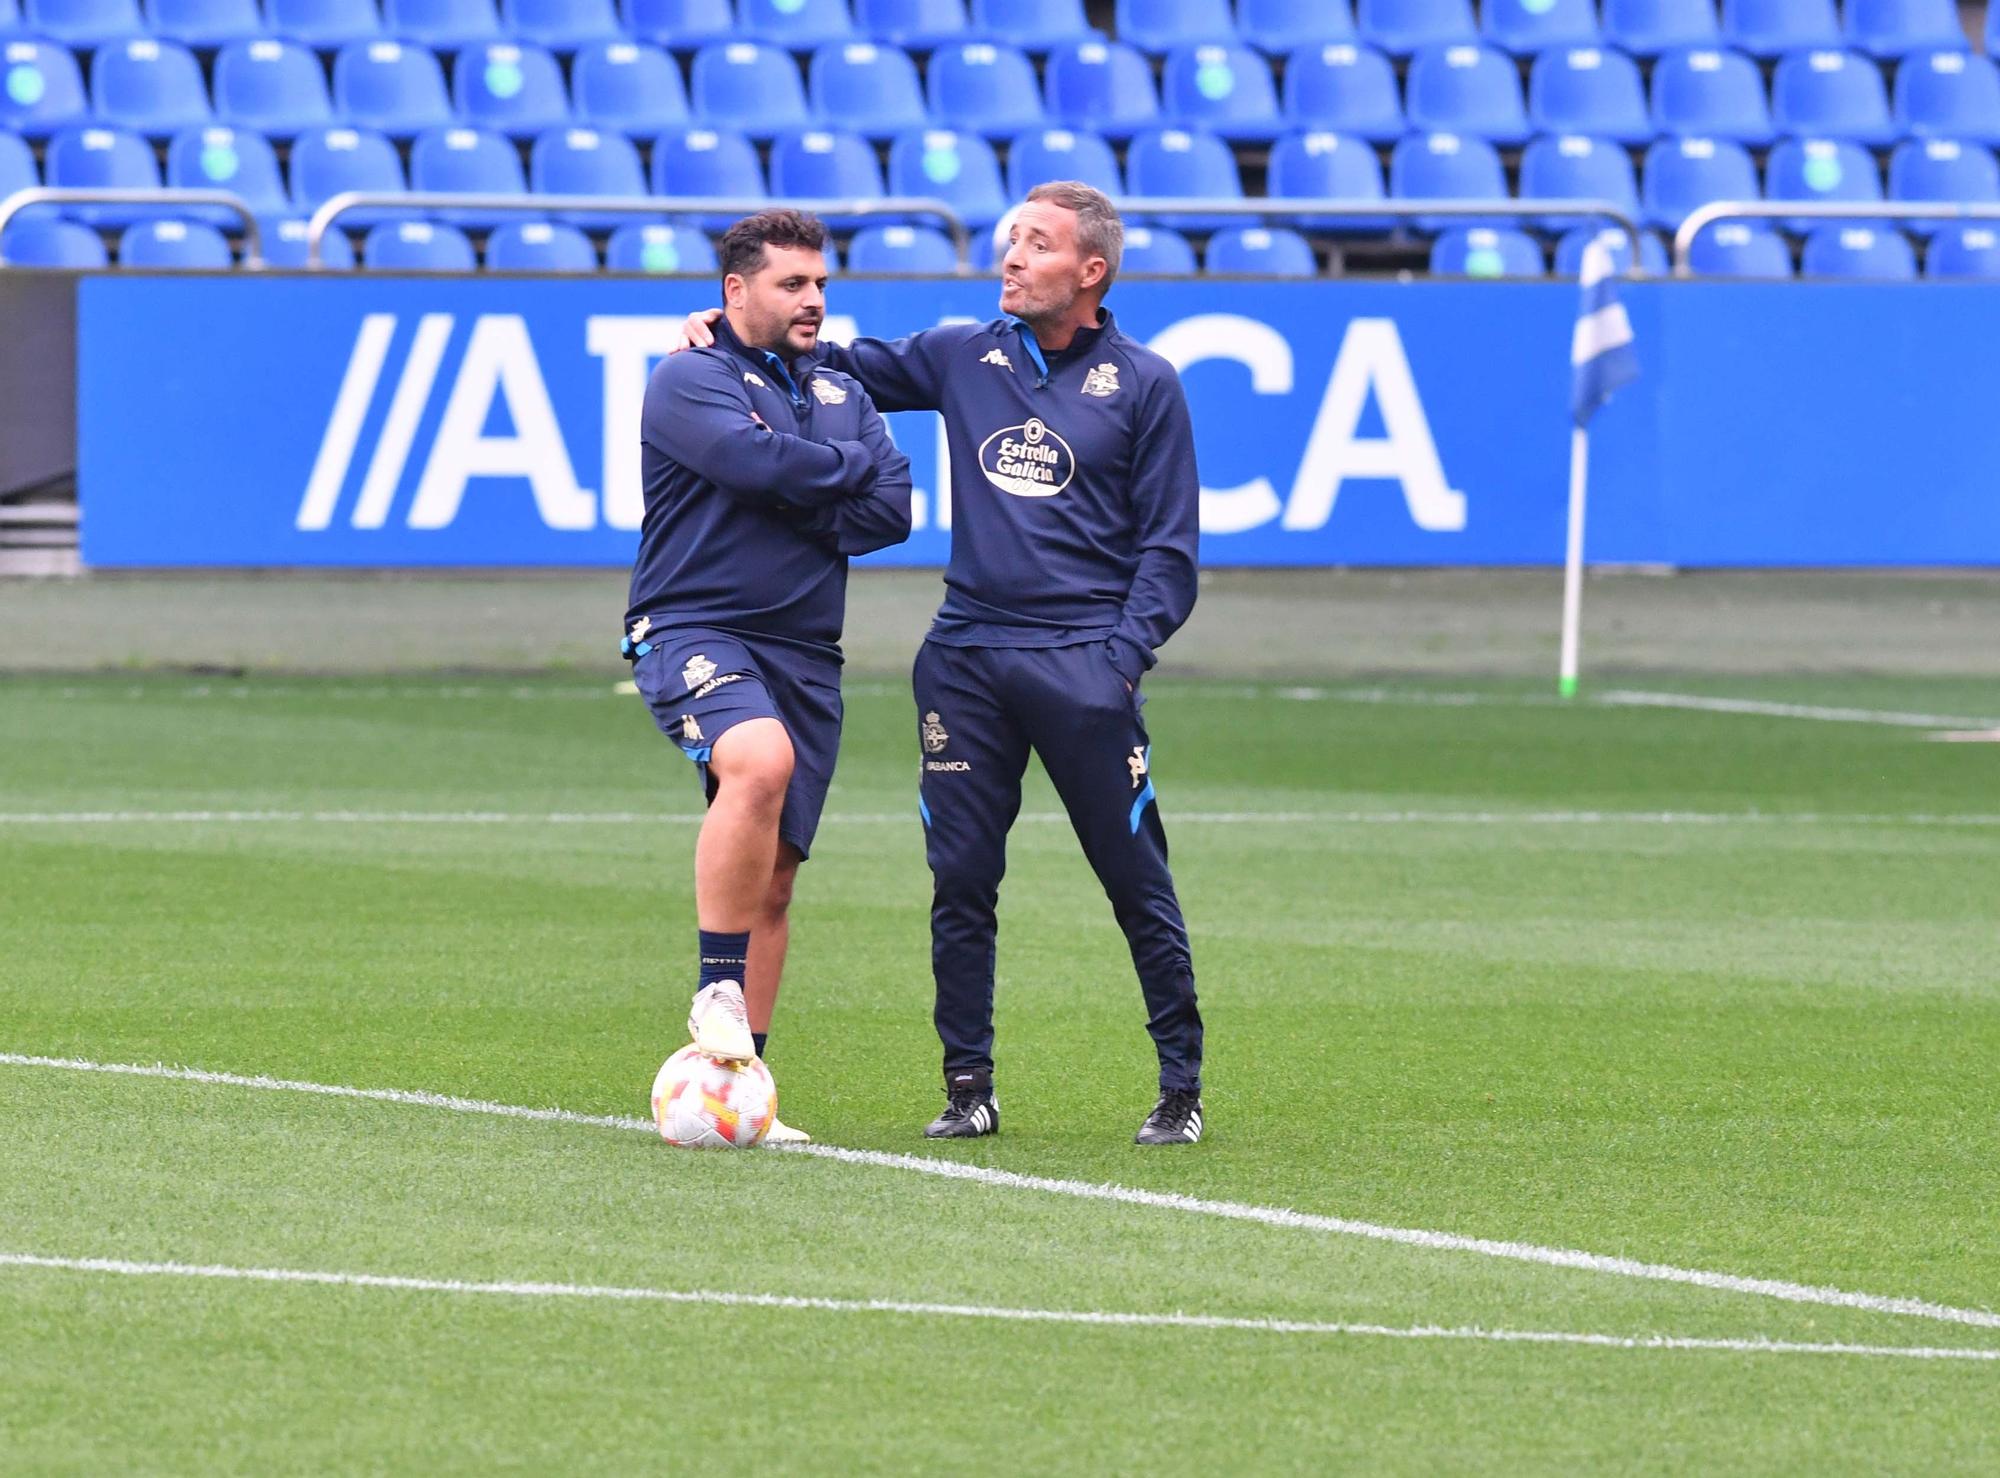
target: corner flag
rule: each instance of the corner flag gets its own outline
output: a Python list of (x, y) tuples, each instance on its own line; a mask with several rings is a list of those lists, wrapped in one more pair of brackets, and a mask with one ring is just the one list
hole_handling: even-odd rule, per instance
[(1617, 272), (1606, 232), (1586, 245), (1581, 264), (1581, 303), (1571, 345), (1573, 429), (1559, 690), (1564, 699), (1576, 696), (1578, 676), (1583, 538), (1588, 462), (1588, 422), (1610, 396), (1640, 373), (1630, 322), (1617, 293)]

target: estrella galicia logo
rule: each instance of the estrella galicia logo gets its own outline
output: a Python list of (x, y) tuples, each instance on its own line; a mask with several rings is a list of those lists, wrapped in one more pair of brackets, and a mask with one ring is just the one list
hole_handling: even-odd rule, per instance
[(979, 450), (980, 467), (989, 482), (1004, 492), (1021, 497), (1049, 497), (1060, 493), (1073, 478), (1075, 467), (1072, 451), (1066, 442), (1038, 418), (1030, 418), (1025, 424), (999, 430), (988, 437)]

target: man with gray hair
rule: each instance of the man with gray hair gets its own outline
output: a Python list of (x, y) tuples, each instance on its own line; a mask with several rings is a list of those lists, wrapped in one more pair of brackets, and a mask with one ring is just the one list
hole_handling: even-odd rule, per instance
[[(893, 342), (866, 339), (818, 351), (817, 363), (856, 378), (881, 410), (940, 410), (951, 448), (953, 538), (944, 599), (913, 669), (922, 760), (920, 803), (934, 885), (931, 947), (948, 1107), (924, 1132), (931, 1137), (978, 1137), (998, 1130), (992, 1054), (997, 897), (1029, 752), (1040, 756), (1126, 936), (1143, 991), (1159, 1067), (1159, 1099), (1136, 1135), (1139, 1145), (1192, 1144), (1202, 1136), (1202, 1034), (1187, 935), (1168, 865), (1139, 686), (1158, 649), (1189, 615), (1196, 595), (1199, 483), (1186, 398), (1172, 365), (1122, 333), (1101, 305), (1118, 269), (1124, 232), (1114, 204), (1103, 193), (1075, 181), (1038, 185), (1013, 217), (1002, 262), (1001, 318), (982, 325), (942, 325)], [(706, 321), (690, 318), (689, 340), (705, 342)]]

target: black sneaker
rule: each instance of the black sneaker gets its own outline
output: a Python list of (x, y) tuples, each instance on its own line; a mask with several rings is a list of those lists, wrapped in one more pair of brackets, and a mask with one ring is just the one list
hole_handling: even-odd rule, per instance
[(996, 1133), (999, 1127), (999, 1108), (992, 1090), (990, 1072), (960, 1071), (946, 1074), (947, 1108), (923, 1131), (927, 1138), (972, 1138)]
[(1199, 1141), (1203, 1130), (1203, 1107), (1199, 1093), (1194, 1091), (1163, 1090), (1157, 1103), (1139, 1130), (1134, 1142), (1140, 1145), (1160, 1145), (1191, 1144)]

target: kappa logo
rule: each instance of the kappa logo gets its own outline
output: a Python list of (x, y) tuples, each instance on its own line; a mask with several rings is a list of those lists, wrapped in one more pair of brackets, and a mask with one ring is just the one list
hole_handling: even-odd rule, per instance
[(979, 362), (998, 366), (1011, 370), (1013, 367), (1010, 360), (1003, 350), (996, 347), (983, 356)]
[(744, 382), (758, 388), (769, 389), (767, 383), (759, 376), (753, 372), (746, 372), (742, 375)]
[(949, 741), (949, 736), (940, 719), (940, 714), (934, 710), (924, 715), (922, 723), (922, 742), (926, 753), (933, 754), (941, 753), (946, 747)]
[(1017, 497), (1051, 497), (1063, 491), (1072, 480), (1075, 470), (1074, 456), (1067, 442), (1038, 418), (1032, 418), (1021, 425), (999, 430), (988, 437), (979, 450), (980, 468), (989, 482), (1001, 490)]
[(844, 404), (848, 398), (848, 392), (844, 387), (822, 378), (815, 377), (810, 383), (811, 392), (821, 404), (830, 406)]
[(700, 745), (706, 742), (706, 737), (694, 715), (685, 713), (681, 717), (681, 743)]
[(1107, 362), (1098, 365), (1089, 371), (1081, 387), (1081, 394), (1102, 398), (1108, 398), (1119, 390), (1118, 367), (1115, 363)]
[(641, 642), (652, 626), (650, 616), (643, 616), (631, 628), (629, 634), (631, 641), (635, 643)]
[(1149, 771), (1148, 756), (1143, 746), (1134, 746), (1126, 761), (1131, 775), (1132, 788), (1136, 790), (1141, 786)]
[(700, 687), (713, 677), (717, 669), (716, 664), (702, 654), (696, 653), (683, 668), (682, 677), (687, 687), (691, 689)]

